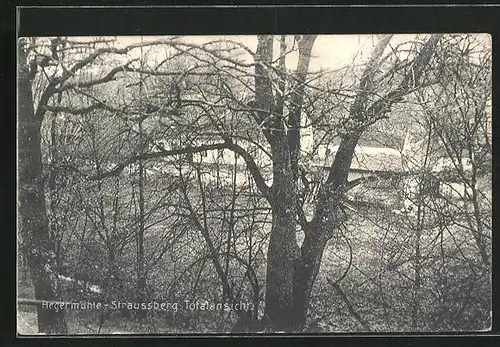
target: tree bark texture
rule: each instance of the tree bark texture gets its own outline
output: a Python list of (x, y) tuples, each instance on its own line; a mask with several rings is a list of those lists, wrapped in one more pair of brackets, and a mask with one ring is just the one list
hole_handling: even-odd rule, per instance
[(297, 170), (300, 147), (300, 116), (304, 93), (304, 85), (309, 63), (314, 37), (298, 37), (299, 55), (296, 77), (299, 86), (291, 95), (291, 103), (286, 126), (283, 117), (283, 102), (278, 99), (277, 104), (273, 96), (269, 65), (273, 60), (273, 38), (269, 36), (259, 36), (256, 55), (255, 100), (256, 109), (255, 118), (270, 145), (273, 164), (273, 183), (271, 190), (272, 225), (268, 250), (265, 310), (272, 329), (280, 331), (299, 331), (305, 326), (310, 299), (314, 283), (319, 271), (324, 250), (328, 241), (334, 236), (340, 221), (339, 211), (344, 195), (349, 171), (357, 143), (366, 128), (389, 111), (391, 105), (398, 102), (417, 85), (425, 67), (428, 63), (440, 36), (435, 34), (428, 40), (415, 60), (413, 68), (398, 86), (382, 98), (368, 106), (368, 101), (374, 81), (374, 75), (379, 66), (384, 51), (392, 35), (386, 35), (379, 39), (360, 81), (358, 93), (350, 109), (350, 117), (354, 122), (351, 128), (344, 129), (339, 148), (331, 165), (328, 177), (317, 195), (314, 218), (303, 227), (305, 238), (300, 248), (295, 236), (298, 228), (298, 193)]
[[(18, 86), (18, 223), (20, 238), (22, 243), (21, 249), (26, 255), (35, 289), (35, 299), (52, 301), (58, 299), (54, 286), (56, 282), (54, 246), (50, 237), (45, 198), (41, 148), (41, 136), (40, 131), (43, 118), (36, 115), (34, 108), (32, 88), (24, 49), (19, 46), (17, 82)], [(56, 312), (39, 306), (37, 310), (39, 332), (49, 334), (67, 334), (67, 327), (65, 323), (63, 311)]]

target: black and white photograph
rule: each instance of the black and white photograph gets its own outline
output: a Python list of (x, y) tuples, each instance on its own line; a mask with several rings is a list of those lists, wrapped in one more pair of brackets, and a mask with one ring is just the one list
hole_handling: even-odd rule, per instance
[(492, 326), (492, 37), (486, 33), (467, 33), (176, 35), (94, 36), (22, 36), (17, 39), (17, 332), (19, 336), (251, 334), (416, 333), (489, 332)]

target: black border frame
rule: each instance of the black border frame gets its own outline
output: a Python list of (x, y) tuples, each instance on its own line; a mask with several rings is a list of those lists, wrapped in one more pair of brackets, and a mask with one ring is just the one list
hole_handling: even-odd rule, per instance
[[(498, 113), (498, 83), (500, 35), (500, 5), (489, 4), (461, 5), (442, 4), (438, 5), (389, 4), (385, 1), (378, 5), (256, 5), (189, 5), (143, 6), (117, 5), (116, 1), (105, 6), (68, 7), (64, 6), (28, 7), (12, 7), (9, 13), (12, 26), (6, 25), (8, 31), (3, 41), (5, 47), (3, 54), (10, 64), (6, 65), (5, 74), (13, 83), (7, 88), (11, 95), (6, 113), (13, 116), (4, 118), (7, 131), (2, 148), (9, 148), (14, 150), (3, 156), (4, 162), (12, 163), (14, 170), (1, 182), (16, 199), (16, 152), (15, 132), (16, 127), (15, 106), (15, 46), (17, 36), (86, 35), (210, 34), (305, 33), (325, 33), (347, 34), (380, 33), (482, 32), (491, 34), (493, 39), (493, 115)], [(418, 345), (422, 343), (435, 343), (439, 346), (464, 343), (476, 343), (492, 346), (500, 333), (500, 315), (498, 294), (495, 289), (500, 287), (500, 277), (497, 273), (500, 256), (495, 256), (500, 238), (493, 235), (493, 317), (491, 332), (437, 334), (405, 333), (363, 333), (316, 335), (297, 334), (289, 335), (195, 335), (169, 336), (139, 335), (145, 343), (182, 341), (192, 343), (214, 341), (218, 343), (261, 343), (271, 341), (289, 344), (325, 341), (337, 344), (381, 343), (385, 345)], [(30, 344), (50, 340), (49, 344), (89, 343), (93, 345), (97, 342), (114, 343), (106, 336), (122, 342), (140, 343), (137, 337), (111, 335), (82, 337), (78, 336), (62, 337), (16, 337), (16, 319), (1, 327), (8, 328), (0, 336), (14, 338), (14, 342)], [(12, 312), (9, 318), (15, 316), (16, 309), (15, 290), (16, 209), (14, 203), (5, 210), (13, 229), (10, 234), (12, 243), (1, 242), (11, 262), (4, 263), (13, 285), (9, 289), (14, 293), (5, 295), (3, 312)], [(496, 226), (496, 203), (493, 199), (493, 221)], [(495, 187), (496, 168), (493, 164), (493, 183)], [(499, 121), (493, 116), (494, 130)], [(494, 140), (494, 155), (496, 145)]]

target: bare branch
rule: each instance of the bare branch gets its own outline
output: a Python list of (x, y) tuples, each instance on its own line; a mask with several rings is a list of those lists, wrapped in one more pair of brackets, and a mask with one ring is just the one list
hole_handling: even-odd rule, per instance
[(77, 81), (73, 83), (64, 83), (61, 87), (57, 89), (58, 93), (66, 90), (73, 89), (76, 87), (81, 87), (86, 88), (112, 81), (118, 72), (127, 71), (134, 71), (129, 68), (129, 65), (139, 59), (133, 59), (125, 64), (116, 67), (110, 70), (104, 77), (97, 79), (81, 82)]
[(347, 307), (348, 311), (356, 320), (359, 323), (368, 331), (372, 331), (369, 325), (360, 315), (354, 308), (351, 303), (349, 299), (340, 286), (337, 282), (333, 282), (330, 278), (326, 278), (328, 282), (332, 287), (340, 296), (345, 303)]
[(144, 47), (163, 44), (169, 44), (178, 43), (178, 40), (175, 38), (171, 38), (167, 39), (163, 39), (147, 42), (141, 42), (134, 44), (130, 45), (120, 49), (115, 47), (111, 47), (103, 48), (98, 49), (85, 58), (79, 61), (69, 69), (68, 73), (70, 76), (75, 74), (79, 70), (88, 65), (92, 63), (100, 56), (104, 54), (116, 54), (121, 55), (125, 54), (129, 52), (135, 48)]
[(412, 67), (398, 87), (394, 90), (388, 93), (382, 98), (377, 101), (366, 110), (366, 115), (375, 118), (380, 118), (380, 115), (389, 111), (390, 106), (398, 101), (404, 96), (415, 90), (421, 83), (420, 79), (424, 71), (432, 56), (435, 47), (441, 38), (442, 34), (437, 35), (433, 35), (424, 45), (421, 52), (415, 60)]
[(120, 174), (127, 166), (132, 164), (140, 160), (145, 160), (162, 158), (177, 155), (203, 152), (207, 151), (227, 148), (227, 143), (218, 143), (216, 144), (210, 144), (193, 147), (187, 147), (176, 149), (171, 150), (167, 150), (159, 152), (147, 153), (140, 155), (133, 156), (126, 160), (122, 163), (118, 164), (112, 169), (110, 171), (104, 172), (99, 175), (96, 175), (88, 177), (88, 180), (100, 180), (109, 177), (115, 176)]
[(270, 201), (270, 188), (265, 182), (258, 167), (252, 157), (245, 149), (228, 139), (226, 143), (227, 148), (231, 150), (241, 156), (244, 160), (258, 188), (266, 199), (266, 200)]
[(45, 106), (44, 109), (55, 113), (61, 112), (76, 115), (82, 115), (87, 114), (97, 109), (107, 108), (106, 104), (100, 103), (96, 103), (89, 106), (81, 108), (76, 108), (65, 106)]

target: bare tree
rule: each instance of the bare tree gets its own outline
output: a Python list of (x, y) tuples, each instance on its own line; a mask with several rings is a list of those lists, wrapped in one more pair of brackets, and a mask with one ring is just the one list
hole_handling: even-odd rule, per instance
[[(317, 88), (312, 81), (319, 76), (308, 72), (316, 35), (296, 35), (291, 42), (286, 36), (279, 39), (280, 57), (274, 58), (274, 36), (259, 35), (255, 52), (232, 40), (213, 41), (205, 44), (191, 44), (175, 38), (131, 45), (123, 48), (108, 47), (91, 48), (99, 43), (87, 43), (81, 53), (74, 53), (72, 67), (66, 67), (56, 53), (42, 55), (28, 63), (28, 51), (21, 46), (19, 83), (20, 101), (20, 147), (24, 151), (20, 161), (20, 209), (21, 233), (27, 251), (53, 252), (48, 231), (44, 194), (35, 199), (25, 187), (35, 187), (35, 193), (43, 190), (40, 138), (40, 126), (47, 111), (81, 115), (100, 110), (121, 120), (138, 124), (155, 123), (157, 127), (151, 132), (139, 128), (140, 149), (130, 146), (105, 167), (99, 164), (92, 170), (86, 169), (83, 176), (102, 191), (105, 178), (119, 179), (124, 169), (138, 162), (139, 223), (137, 237), (137, 274), (139, 291), (144, 291), (146, 267), (144, 244), (146, 203), (143, 195), (147, 164), (154, 161), (180, 164), (179, 176), (184, 174), (187, 165), (196, 179), (184, 181), (177, 190), (184, 204), (177, 214), (189, 220), (202, 237), (209, 253), (195, 261), (197, 265), (210, 261), (222, 286), (223, 298), (233, 300), (237, 292), (230, 276), (229, 262), (234, 261), (244, 268), (256, 302), (260, 291), (257, 276), (252, 273), (252, 249), (248, 253), (249, 259), (245, 260), (237, 250), (231, 250), (236, 241), (237, 194), (234, 183), (229, 214), (224, 216), (221, 231), (229, 231), (222, 243), (217, 240), (223, 233), (212, 235), (209, 218), (210, 191), (202, 180), (201, 167), (192, 160), (194, 156), (215, 151), (228, 151), (244, 162), (252, 181), (249, 189), (255, 188), (271, 212), (265, 288), (265, 321), (274, 330), (297, 331), (305, 326), (311, 295), (327, 242), (336, 238), (345, 215), (342, 211), (346, 192), (357, 184), (348, 180), (348, 174), (358, 142), (367, 129), (390, 114), (392, 108), (414, 92), (435, 83), (435, 53), (443, 35), (436, 35), (410, 43), (408, 50), (391, 47), (391, 35), (379, 35), (368, 62), (358, 69), (361, 73), (348, 88)], [(311, 188), (306, 167), (302, 167), (301, 134), (306, 113), (314, 114), (313, 121), (328, 125), (338, 134), (340, 141), (335, 157), (327, 164), (326, 176), (319, 174), (318, 184), (309, 200), (313, 206), (310, 219), (304, 209), (304, 198)], [(47, 276), (43, 269), (51, 269), (51, 257), (32, 256), (30, 264), (34, 273), (35, 286), (41, 287), (37, 299), (55, 299), (54, 276)], [(126, 54), (139, 47), (161, 47), (169, 51), (164, 61), (138, 64)], [(32, 75), (38, 76), (46, 85), (40, 97), (32, 103)], [(291, 49), (298, 52), (297, 67), (291, 72), (286, 69), (286, 56)], [(54, 102), (57, 94), (77, 95), (85, 102)], [(338, 102), (332, 102), (319, 112), (314, 98), (329, 100), (335, 97)], [(99, 58), (112, 60), (109, 56), (117, 57), (113, 67), (98, 66)], [(253, 58), (252, 62), (237, 60), (235, 52), (243, 52)], [(41, 331), (63, 331), (49, 323), (41, 327)], [(54, 64), (59, 72), (51, 77), (47, 62)], [(132, 85), (140, 84), (141, 95), (134, 98)], [(102, 92), (102, 85), (121, 91), (115, 94)], [(303, 243), (298, 242), (297, 231), (305, 233)], [(168, 146), (160, 146), (158, 139), (168, 141)], [(314, 88), (319, 89), (317, 94), (308, 92)], [(39, 70), (27, 68), (39, 65)]]
[[(57, 104), (57, 97), (62, 93), (69, 93), (101, 85), (112, 81), (117, 73), (123, 70), (131, 61), (112, 69), (94, 79), (88, 69), (100, 56), (112, 53), (125, 54), (137, 46), (132, 46), (121, 50), (107, 46), (109, 42), (99, 40), (84, 42), (71, 41), (65, 38), (41, 39), (19, 38), (18, 43), (18, 72), (17, 76), (18, 100), (19, 196), (19, 231), (22, 241), (22, 250), (26, 255), (35, 287), (36, 300), (55, 300), (57, 297), (54, 286), (56, 282), (54, 244), (50, 236), (47, 215), (41, 145), (41, 127), (48, 111), (63, 112), (74, 114), (85, 114), (93, 110), (104, 107), (103, 102), (95, 99), (87, 106), (70, 106)], [(63, 333), (67, 331), (62, 311), (44, 310), (38, 308), (38, 328), (41, 333)]]

